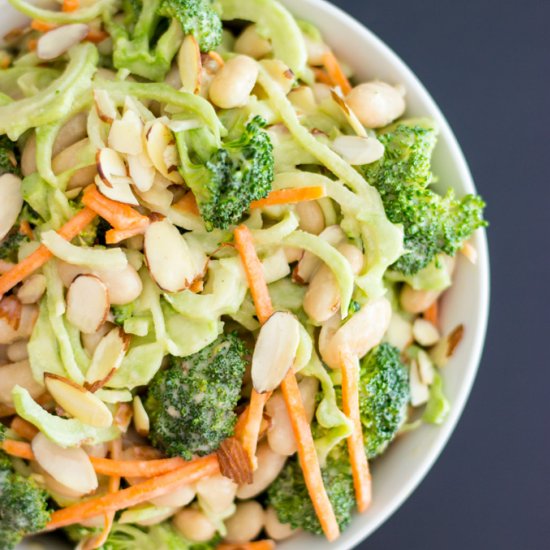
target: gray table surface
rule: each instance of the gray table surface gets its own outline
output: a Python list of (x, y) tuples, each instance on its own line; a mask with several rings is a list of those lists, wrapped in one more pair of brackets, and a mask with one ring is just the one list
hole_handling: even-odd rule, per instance
[(470, 165), (479, 191), (488, 201), (489, 235), (492, 270), (492, 302), (488, 338), (479, 375), (463, 418), (439, 461), (415, 493), (387, 523), (359, 547), (365, 550), (469, 549), (536, 550), (550, 548), (549, 402), (550, 376), (548, 349), (550, 342), (549, 299), (550, 263), (548, 251), (549, 224), (550, 94), (549, 36), (550, 6), (549, 0), (366, 0), (333, 0), (373, 30), (409, 64), (435, 98), (456, 133)]

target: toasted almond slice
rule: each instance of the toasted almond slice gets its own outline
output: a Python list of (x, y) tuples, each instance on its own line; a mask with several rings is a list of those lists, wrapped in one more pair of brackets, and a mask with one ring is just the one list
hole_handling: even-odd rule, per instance
[(163, 153), (163, 159), (169, 173), (177, 172), (178, 168), (179, 158), (176, 146), (175, 144), (171, 144), (167, 147), (166, 147)]
[(260, 330), (255, 346), (252, 360), (251, 375), (253, 387), (257, 392), (262, 393), (275, 390), (280, 384), (293, 364), (300, 339), (300, 324), (295, 316), (287, 312), (275, 312), (264, 324)]
[(156, 170), (152, 165), (148, 157), (143, 153), (136, 155), (128, 155), (127, 159), (130, 177), (131, 177), (133, 183), (139, 191), (144, 192), (150, 190), (154, 183)]
[(106, 90), (98, 89), (94, 89), (93, 92), (94, 102), (97, 113), (99, 117), (102, 121), (110, 124), (116, 119), (118, 114), (115, 103), (114, 103), (109, 95)]
[(139, 116), (132, 110), (126, 110), (121, 120), (114, 120), (109, 131), (108, 142), (109, 147), (120, 153), (132, 155), (137, 155), (142, 152), (143, 146), (142, 138), (143, 124)]
[(28, 358), (28, 341), (19, 341), (11, 344), (6, 348), (6, 355), (8, 360), (14, 363), (27, 360)]
[(103, 381), (107, 377), (112, 375), (120, 366), (123, 360), (129, 345), (129, 336), (122, 331), (120, 327), (116, 327), (106, 334), (97, 345), (94, 351), (91, 364), (86, 375), (86, 382), (92, 384), (99, 381)]
[(83, 40), (87, 35), (89, 31), (88, 25), (80, 23), (75, 23), (61, 26), (41, 35), (36, 44), (36, 53), (39, 59), (46, 60), (54, 59), (67, 52), (70, 48)]
[(317, 108), (317, 103), (312, 88), (308, 86), (298, 86), (289, 92), (288, 97), (289, 100), (293, 105), (299, 115), (314, 112)]
[(349, 124), (356, 134), (361, 137), (368, 137), (367, 131), (358, 118), (345, 101), (335, 90), (331, 90), (330, 94), (334, 102), (340, 107)]
[(369, 137), (351, 136), (345, 136), (343, 135), (336, 138), (332, 143), (332, 149), (351, 165), (363, 165), (372, 163), (380, 159), (384, 154), (384, 146), (378, 139)]
[(133, 193), (130, 185), (132, 181), (131, 178), (119, 179), (125, 177), (116, 177), (116, 184), (114, 179), (111, 186), (106, 185), (99, 175), (95, 177), (95, 182), (100, 192), (106, 197), (116, 201), (136, 206), (140, 205)]
[(167, 127), (174, 132), (186, 131), (189, 130), (199, 128), (201, 127), (201, 120), (192, 118), (190, 119), (172, 119), (167, 121), (166, 124)]
[(264, 69), (268, 72), (271, 77), (279, 86), (285, 95), (289, 93), (293, 86), (296, 78), (292, 70), (283, 62), (277, 59), (265, 59), (260, 62)]
[(423, 350), (419, 350), (416, 361), (418, 366), (420, 378), (423, 383), (429, 386), (433, 383), (435, 372), (434, 366), (432, 361), (427, 353)]
[(13, 405), (12, 392), (13, 388), (18, 385), (26, 389), (31, 395), (35, 399), (44, 393), (44, 387), (35, 380), (28, 360), (27, 360), (0, 366), (0, 403), (11, 407)]
[(464, 330), (464, 326), (461, 324), (456, 327), (452, 332), (445, 337), (439, 340), (439, 341), (429, 352), (430, 357), (434, 363), (439, 368), (443, 368), (455, 352), (456, 348), (463, 338)]
[(248, 484), (252, 483), (253, 478), (253, 474), (249, 459), (240, 441), (236, 437), (231, 437), (224, 440), (221, 444), (217, 452), (218, 459), (220, 464), (220, 470), (222, 475), (230, 479), (238, 485)]
[(21, 188), (21, 179), (13, 174), (7, 173), (0, 176), (0, 239), (4, 238), (15, 223), (22, 207), (23, 203), (23, 198)]
[(476, 249), (470, 242), (465, 242), (460, 251), (469, 261), (472, 264), (476, 266), (478, 257), (478, 253)]
[(413, 360), (410, 366), (409, 382), (410, 392), (410, 402), (413, 407), (417, 407), (426, 403), (429, 398), (429, 389), (427, 385), (423, 383), (420, 377), (417, 361)]
[(36, 460), (40, 467), (65, 487), (82, 495), (87, 494), (98, 488), (98, 480), (92, 464), (88, 456), (84, 450), (80, 448), (64, 448), (59, 446), (51, 441), (42, 433), (38, 433), (33, 439), (31, 445)]
[(158, 120), (156, 120), (145, 126), (145, 137), (147, 152), (155, 168), (166, 178), (175, 183), (182, 183), (183, 181), (177, 170), (173, 170), (170, 172), (165, 159), (165, 151), (168, 147), (173, 146), (175, 141), (172, 133), (166, 125)]
[(202, 67), (200, 48), (196, 39), (192, 34), (188, 34), (185, 38), (179, 51), (177, 60), (179, 72), (183, 89), (188, 92), (196, 94), (200, 91)]
[(412, 330), (415, 341), (422, 346), (427, 347), (431, 346), (437, 343), (440, 338), (440, 334), (437, 328), (430, 322), (422, 318), (417, 318), (413, 324)]
[(22, 313), (22, 304), (15, 295), (9, 295), (0, 297), (0, 318), (4, 320), (14, 331), (18, 331), (20, 325)]
[(150, 224), (145, 233), (144, 248), (146, 262), (152, 277), (161, 288), (169, 292), (178, 292), (188, 288), (201, 271), (195, 265), (192, 253), (186, 241), (175, 226), (169, 220), (165, 219)]
[(104, 147), (97, 152), (96, 157), (96, 162), (99, 178), (109, 187), (113, 187), (113, 177), (125, 177), (128, 175), (126, 166), (122, 157), (113, 149), (108, 147)]
[(17, 292), (17, 296), (22, 304), (33, 304), (38, 302), (46, 290), (46, 279), (44, 275), (37, 273), (27, 278)]
[(72, 282), (67, 294), (67, 317), (70, 322), (82, 332), (88, 334), (94, 333), (98, 331), (102, 324), (106, 321), (110, 306), (107, 288), (105, 284), (95, 275), (88, 274), (79, 276)]
[(134, 425), (138, 434), (146, 437), (149, 433), (150, 425), (149, 417), (139, 396), (135, 396), (133, 402), (133, 413)]
[(96, 396), (81, 386), (63, 377), (50, 373), (45, 373), (44, 380), (47, 390), (57, 403), (68, 413), (85, 424), (99, 428), (103, 428), (111, 426), (113, 419), (112, 414), (105, 404)]

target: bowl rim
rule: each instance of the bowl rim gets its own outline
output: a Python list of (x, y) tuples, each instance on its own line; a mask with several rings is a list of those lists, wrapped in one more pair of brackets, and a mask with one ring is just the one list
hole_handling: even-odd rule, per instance
[[(343, 540), (337, 540), (330, 546), (339, 550), (348, 550), (363, 541), (391, 517), (408, 498), (426, 476), (444, 449), (456, 427), (468, 400), (480, 364), (486, 337), (489, 314), (490, 292), (490, 273), (489, 256), (486, 231), (482, 228), (476, 231), (474, 239), (478, 255), (477, 264), (480, 299), (475, 318), (476, 329), (467, 362), (463, 367), (464, 373), (460, 387), (454, 399), (449, 415), (444, 423), (436, 428), (439, 434), (410, 478), (391, 499), (387, 506), (368, 522), (359, 526)], [(350, 14), (326, 0), (280, 0), (292, 12), (297, 3), (305, 5), (312, 10), (319, 10), (350, 28), (373, 46), (408, 82), (408, 86), (414, 86), (421, 100), (427, 107), (426, 115), (435, 119), (438, 124), (440, 132), (440, 140), (445, 142), (456, 164), (456, 173), (468, 193), (475, 193), (476, 189), (473, 178), (459, 143), (443, 113), (424, 85), (412, 70), (387, 44), (365, 25), (360, 22)], [(330, 44), (330, 40), (325, 36), (326, 41)]]

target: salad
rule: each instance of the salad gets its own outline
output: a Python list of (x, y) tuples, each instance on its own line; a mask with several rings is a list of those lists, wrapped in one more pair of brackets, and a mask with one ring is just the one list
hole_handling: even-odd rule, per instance
[(464, 326), (442, 335), (438, 316), (439, 298), (451, 284), (458, 251), (475, 263), (476, 251), (468, 239), (485, 224), (481, 197), (437, 193), (430, 163), (439, 131), (432, 120), (406, 117), (406, 91), (400, 84), (357, 80), (312, 24), (295, 18), (276, 0), (65, 0), (48, 10), (23, 0), (8, 0), (31, 21), (7, 34), (0, 55), (0, 423), (0, 550), (12, 549), (27, 535), (58, 530), (82, 550), (267, 549), (301, 529), (335, 540), (350, 522), (354, 511), (366, 512), (372, 499), (369, 465), (396, 438), (424, 423), (442, 424), (449, 409), (440, 373), (461, 339)]

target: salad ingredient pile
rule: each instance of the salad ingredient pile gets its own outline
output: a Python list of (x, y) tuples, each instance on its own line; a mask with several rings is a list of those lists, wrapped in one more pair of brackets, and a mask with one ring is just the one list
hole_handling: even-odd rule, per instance
[(0, 550), (12, 550), (25, 536), (57, 530), (80, 549), (264, 550), (302, 530), (337, 539), (356, 511), (366, 514), (373, 498), (369, 465), (397, 438), (425, 423), (442, 424), (449, 410), (441, 372), (468, 327), (442, 333), (440, 298), (451, 285), (458, 256), (475, 264), (474, 232), (485, 225), (482, 198), (441, 192), (431, 168), (438, 131), (433, 121), (406, 117), (406, 91), (397, 83), (357, 80), (310, 22), (295, 19), (277, 0), (67, 0), (49, 10), (24, 0), (8, 0), (31, 21), (5, 35), (0, 60)]

